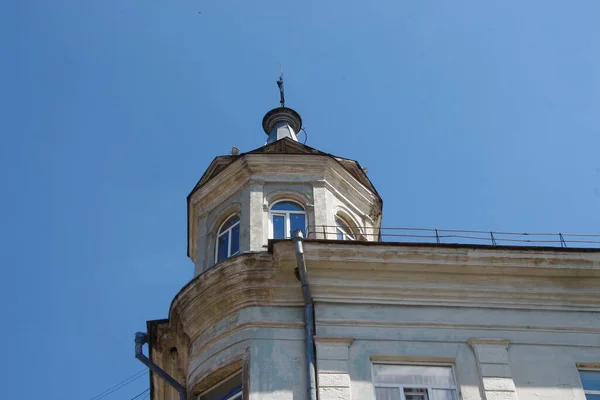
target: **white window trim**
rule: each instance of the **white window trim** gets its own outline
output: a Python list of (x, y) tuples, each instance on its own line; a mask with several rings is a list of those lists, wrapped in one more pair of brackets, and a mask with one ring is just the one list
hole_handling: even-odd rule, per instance
[[(599, 395), (600, 395), (600, 390), (589, 390), (591, 389), (586, 390), (583, 386), (583, 382), (581, 380), (581, 376), (579, 376), (580, 380), (581, 387), (584, 393), (584, 394)], [(595, 368), (591, 368), (579, 367), (577, 372), (582, 371), (595, 372), (599, 374), (600, 374), (600, 369)]]
[[(235, 253), (231, 254), (231, 247), (232, 239), (231, 241), (233, 227), (240, 226), (241, 218), (237, 212), (228, 216), (219, 227), (217, 231), (216, 239), (215, 244), (215, 263), (219, 263), (218, 257), (219, 243), (219, 239), (221, 236), (228, 235), (228, 249), (227, 253), (228, 255), (225, 259), (233, 256), (239, 253), (239, 249)], [(238, 216), (238, 221), (226, 230), (221, 232), (222, 227), (234, 216)]]
[[(356, 240), (356, 234), (353, 230), (350, 224), (342, 217), (338, 214), (336, 214), (334, 219), (335, 223), (336, 231), (336, 240), (340, 240), (337, 237), (337, 233), (341, 233), (343, 237), (341, 240)], [(341, 224), (337, 221), (341, 221)]]
[(427, 389), (427, 393), (428, 399), (432, 399), (432, 395), (431, 390), (435, 389), (448, 390), (454, 390), (456, 394), (457, 399), (460, 398), (456, 377), (454, 364), (445, 363), (415, 362), (380, 361), (371, 361), (372, 377), (374, 374), (373, 367), (377, 364), (382, 364), (402, 366), (427, 366), (450, 367), (452, 375), (455, 385), (446, 386), (442, 385), (405, 385), (401, 384), (373, 383), (373, 388), (374, 398), (376, 398), (376, 387), (387, 388), (398, 388), (401, 400), (406, 400), (403, 388), (412, 389)]
[[(308, 230), (308, 219), (306, 209), (303, 204), (291, 199), (286, 198), (275, 201), (269, 207), (269, 213), (268, 217), (269, 221), (269, 238), (273, 239), (274, 237), (273, 216), (284, 216), (284, 239), (290, 239), (292, 232), (290, 232), (291, 227), (290, 218), (290, 214), (299, 214), (304, 215), (305, 223), (305, 232), (309, 231)], [(302, 211), (294, 211), (276, 210), (272, 210), (273, 206), (281, 202), (290, 202), (296, 204), (304, 210)]]

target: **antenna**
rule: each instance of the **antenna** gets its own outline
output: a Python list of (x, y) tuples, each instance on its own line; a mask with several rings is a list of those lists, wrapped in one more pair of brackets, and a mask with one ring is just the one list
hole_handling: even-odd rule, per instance
[(277, 82), (278, 88), (279, 86), (280, 96), (280, 101), (281, 107), (285, 107), (284, 89), (283, 82), (283, 68), (281, 64), (280, 66), (280, 77), (278, 81)]

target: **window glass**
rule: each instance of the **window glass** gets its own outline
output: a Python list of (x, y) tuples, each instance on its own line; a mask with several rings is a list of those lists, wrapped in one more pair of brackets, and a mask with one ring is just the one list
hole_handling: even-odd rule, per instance
[(405, 385), (424, 385), (447, 386), (454, 385), (454, 381), (451, 367), (441, 366), (402, 365), (380, 364), (374, 364), (374, 381), (377, 382), (398, 384)]
[(305, 227), (305, 214), (290, 214), (290, 235), (293, 235), (296, 230), (298, 230), (298, 229), (302, 231), (304, 237), (306, 237)]
[(302, 206), (292, 201), (281, 201), (272, 205), (269, 212), (271, 226), (272, 230), (271, 234), (274, 239), (286, 239), (291, 238), (294, 231), (300, 229), (306, 238), (306, 215)]
[(401, 397), (400, 391), (396, 388), (384, 388), (378, 387), (375, 389), (376, 395), (376, 399), (379, 400), (402, 400)]
[(587, 400), (600, 400), (600, 371), (586, 370), (580, 370), (579, 372), (581, 380), (585, 395)]
[(285, 237), (285, 216), (283, 215), (273, 215), (273, 234), (274, 239), (284, 239)]
[(228, 256), (229, 237), (228, 232), (227, 232), (218, 237), (218, 241), (217, 262), (219, 262), (227, 258)]
[(408, 388), (404, 388), (404, 395), (406, 400), (429, 400), (428, 395), (427, 389), (423, 389), (419, 388), (420, 389)]
[(231, 229), (231, 252), (230, 256), (235, 254), (239, 252), (239, 240), (240, 226), (239, 224), (237, 225)]
[(375, 388), (376, 400), (456, 400), (458, 399), (452, 366), (429, 365), (411, 365), (373, 364), (373, 380)]
[(582, 385), (585, 391), (600, 391), (600, 371), (591, 371), (579, 370)]
[(239, 216), (236, 215), (228, 219), (226, 223), (224, 223), (220, 230), (220, 232), (223, 232), (232, 226), (240, 221), (240, 220)]
[(456, 392), (454, 390), (436, 389), (432, 389), (432, 399), (430, 400), (456, 400), (456, 395), (455, 397)]
[(336, 240), (356, 240), (356, 236), (354, 231), (346, 221), (340, 217), (336, 215), (335, 219), (336, 227)]
[(289, 201), (283, 201), (277, 203), (272, 206), (272, 210), (281, 211), (298, 211), (303, 212), (304, 210), (299, 204)]
[(239, 215), (234, 215), (227, 220), (219, 229), (217, 237), (215, 262), (219, 262), (239, 252), (239, 243), (240, 221)]
[(198, 397), (197, 396), (197, 400), (242, 400), (242, 389), (241, 374), (238, 374), (230, 378), (229, 378), (218, 384), (212, 389)]

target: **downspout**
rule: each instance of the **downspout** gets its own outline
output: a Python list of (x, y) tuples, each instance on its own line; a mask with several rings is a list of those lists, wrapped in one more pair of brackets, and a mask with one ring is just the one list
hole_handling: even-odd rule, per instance
[(293, 240), (295, 249), (297, 266), (297, 276), (301, 283), (304, 302), (305, 349), (305, 353), (307, 373), (307, 384), (308, 400), (317, 400), (316, 377), (316, 367), (315, 363), (316, 355), (314, 340), (315, 330), (314, 305), (310, 290), (303, 248), (303, 236), (301, 230), (294, 231)]
[(148, 367), (152, 371), (163, 379), (179, 393), (179, 400), (187, 400), (187, 395), (186, 388), (178, 382), (165, 371), (162, 369), (143, 354), (143, 346), (147, 341), (147, 334), (140, 332), (136, 332), (135, 339), (135, 357)]

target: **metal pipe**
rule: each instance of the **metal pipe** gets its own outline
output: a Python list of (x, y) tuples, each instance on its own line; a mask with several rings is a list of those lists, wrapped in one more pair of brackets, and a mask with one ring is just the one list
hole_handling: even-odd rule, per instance
[(147, 341), (147, 334), (140, 332), (136, 332), (135, 337), (135, 357), (148, 367), (152, 371), (163, 379), (179, 393), (179, 400), (187, 400), (187, 393), (186, 388), (143, 354), (143, 346)]
[(308, 280), (307, 271), (304, 255), (303, 246), (303, 236), (302, 231), (298, 230), (294, 232), (293, 239), (295, 249), (297, 266), (298, 273), (298, 277), (301, 283), (304, 302), (305, 348), (305, 352), (307, 373), (307, 388), (308, 400), (317, 400), (316, 377), (316, 354), (314, 342), (315, 328), (314, 309), (314, 305)]

